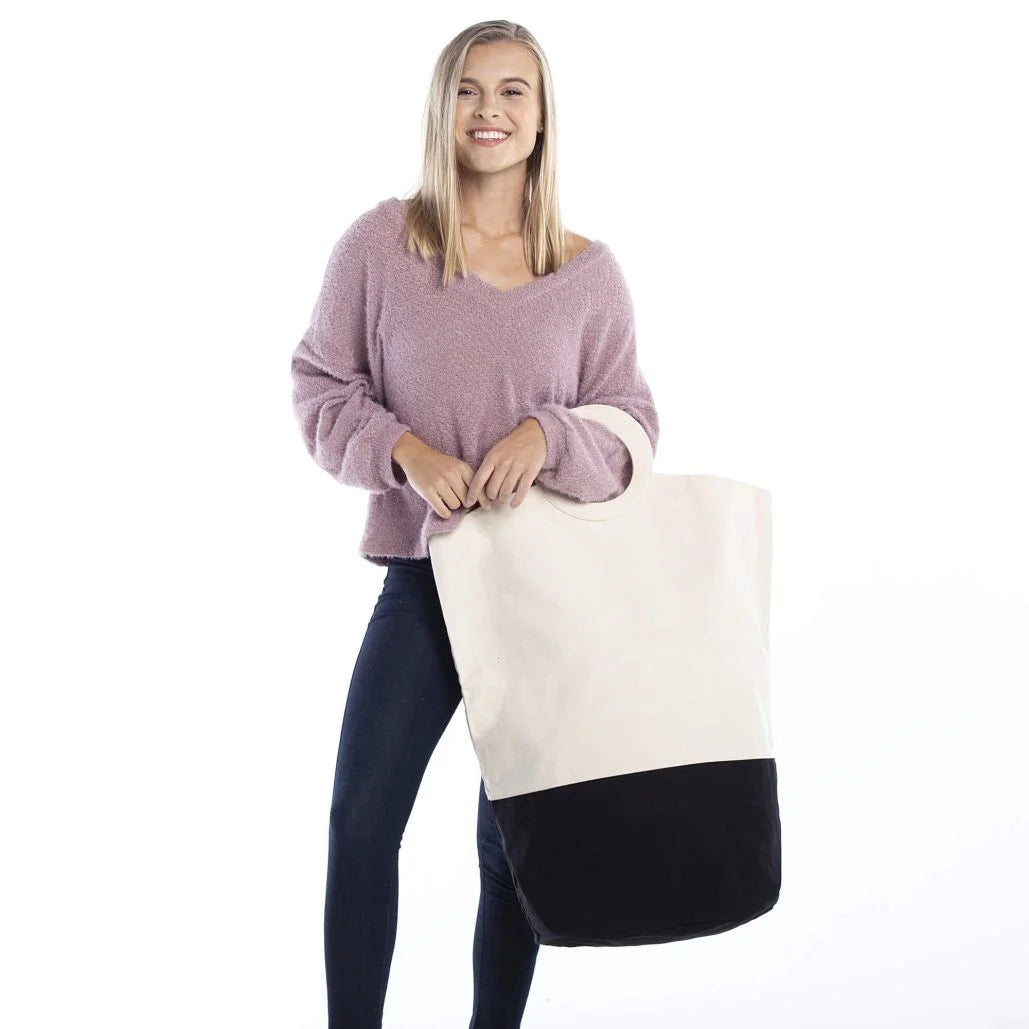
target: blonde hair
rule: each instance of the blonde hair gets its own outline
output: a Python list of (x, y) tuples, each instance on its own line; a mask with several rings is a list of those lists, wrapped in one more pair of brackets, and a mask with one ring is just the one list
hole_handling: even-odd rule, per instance
[(420, 253), (424, 259), (443, 253), (442, 283), (446, 286), (457, 273), (467, 276), (466, 257), (462, 240), (459, 183), (454, 127), (457, 92), (467, 52), (473, 45), (504, 41), (518, 42), (534, 56), (540, 79), (540, 122), (544, 129), (532, 154), (527, 158), (525, 195), (523, 199), (523, 232), (527, 262), (534, 275), (546, 275), (564, 265), (566, 241), (557, 201), (556, 182), (556, 122), (552, 84), (548, 63), (537, 40), (525, 27), (504, 19), (479, 22), (463, 30), (444, 47), (436, 62), (424, 114), (424, 150), (421, 186), (412, 196), (404, 198), (406, 206), (407, 251)]

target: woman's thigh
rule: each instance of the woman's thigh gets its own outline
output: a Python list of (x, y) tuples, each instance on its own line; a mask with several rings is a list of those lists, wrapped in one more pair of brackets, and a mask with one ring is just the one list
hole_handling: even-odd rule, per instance
[(389, 565), (354, 666), (342, 723), (333, 794), (333, 814), (360, 829), (382, 831), (399, 840), (430, 758), (462, 697), (432, 571), (428, 562), (396, 562)]

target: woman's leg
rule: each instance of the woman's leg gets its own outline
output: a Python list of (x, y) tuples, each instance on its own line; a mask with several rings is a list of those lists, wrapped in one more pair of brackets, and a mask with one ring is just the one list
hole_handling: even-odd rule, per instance
[(484, 785), (480, 779), (477, 824), (477, 839), (480, 873), (480, 898), (473, 945), (473, 974), (474, 990), (473, 1013), (469, 1029), (519, 1029), (534, 972), (539, 946), (518, 900)]
[(324, 940), (330, 1029), (380, 1029), (397, 926), (399, 846), (430, 756), (462, 699), (429, 560), (396, 562), (389, 566), (353, 671), (342, 723), (330, 813), (329, 850), (324, 925)]

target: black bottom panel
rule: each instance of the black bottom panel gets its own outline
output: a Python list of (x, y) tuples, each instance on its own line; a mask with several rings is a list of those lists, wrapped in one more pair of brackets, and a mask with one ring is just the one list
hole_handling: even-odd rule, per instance
[(781, 881), (781, 845), (775, 760), (771, 758), (694, 764), (598, 779), (491, 802), (520, 901), (539, 943), (554, 946), (625, 946), (678, 941), (727, 931), (768, 912), (778, 900)]

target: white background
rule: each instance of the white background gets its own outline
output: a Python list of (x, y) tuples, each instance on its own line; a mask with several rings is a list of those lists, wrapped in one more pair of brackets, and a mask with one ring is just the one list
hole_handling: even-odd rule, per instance
[[(782, 898), (770, 914), (727, 934), (657, 947), (541, 949), (524, 1027), (1027, 1027), (1025, 990), (1027, 625), (1026, 359), (1029, 262), (1028, 11), (1023, 3), (720, 3), (615, 7), (446, 5), (206, 3), (25, 5), (4, 15), (3, 420), (2, 1011), (4, 1026), (315, 1027), (325, 1025), (322, 920), (329, 796), (348, 679), (384, 572), (356, 554), (368, 496), (336, 484), (305, 452), (290, 404), (289, 357), (306, 326), (332, 245), (359, 212), (419, 184), (422, 109), (437, 52), (465, 25), (496, 15), (523, 21), (541, 40), (556, 79), (564, 224), (613, 248), (635, 298), (640, 359), (662, 416), (657, 472), (721, 474), (770, 488), (774, 505), (773, 694), (783, 840)], [(384, 1025), (451, 1029), (469, 1024), (478, 879), (475, 826), (479, 768), (459, 709), (431, 760), (400, 850), (400, 915)]]

